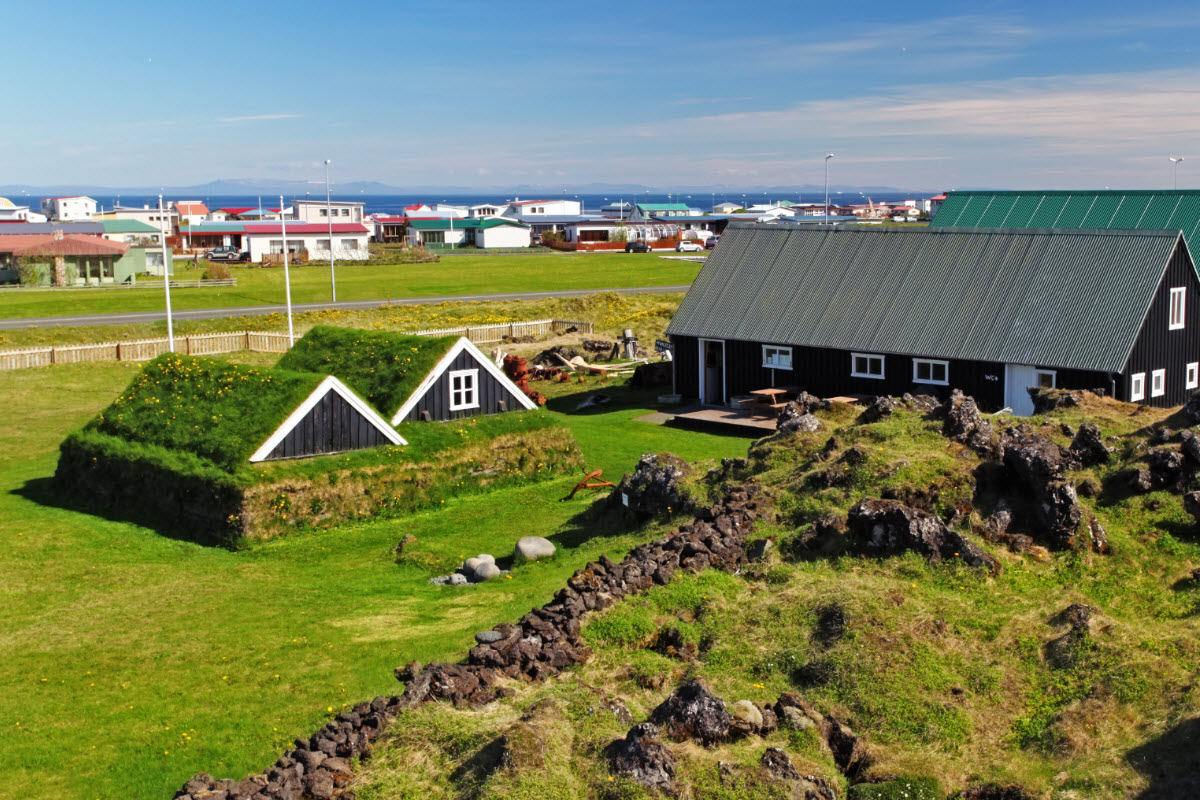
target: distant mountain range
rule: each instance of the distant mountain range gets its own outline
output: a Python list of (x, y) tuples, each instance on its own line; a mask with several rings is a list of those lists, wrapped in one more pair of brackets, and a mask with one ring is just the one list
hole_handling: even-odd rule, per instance
[[(739, 186), (725, 185), (648, 186), (643, 184), (593, 183), (566, 186), (562, 184), (521, 184), (478, 186), (459, 186), (428, 184), (397, 186), (375, 181), (354, 181), (333, 184), (333, 192), (342, 197), (349, 194), (382, 195), (449, 194), (460, 195), (538, 195), (553, 196), (561, 193), (598, 195), (676, 194), (759, 194), (824, 196), (824, 185), (780, 186)], [(0, 195), (11, 197), (26, 194), (31, 198), (71, 195), (155, 195), (160, 192), (174, 196), (209, 196), (271, 194), (294, 196), (304, 193), (318, 194), (324, 190), (324, 182), (265, 179), (220, 179), (197, 185), (138, 186), (119, 187), (76, 184), (45, 186), (8, 184), (0, 186)], [(915, 190), (884, 186), (858, 186), (830, 185), (830, 193), (895, 195), (902, 194), (920, 197), (938, 194), (943, 190)]]

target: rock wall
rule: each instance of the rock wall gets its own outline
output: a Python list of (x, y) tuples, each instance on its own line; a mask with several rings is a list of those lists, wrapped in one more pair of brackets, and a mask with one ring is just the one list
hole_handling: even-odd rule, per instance
[(746, 563), (745, 544), (759, 514), (761, 497), (756, 484), (733, 488), (723, 503), (701, 511), (694, 520), (665, 537), (633, 549), (618, 564), (605, 556), (575, 572), (549, 603), (526, 614), (516, 623), (503, 623), (476, 637), (482, 642), (471, 649), (466, 663), (411, 664), (397, 671), (397, 678), (407, 683), (403, 695), (378, 697), (339, 715), (309, 738), (299, 740), (264, 773), (239, 780), (218, 780), (203, 772), (190, 779), (174, 796), (175, 800), (319, 800), (347, 796), (342, 790), (351, 778), (350, 759), (363, 757), (400, 711), (435, 700), (476, 708), (513, 692), (497, 683), (503, 677), (537, 682), (587, 660), (591, 653), (578, 634), (584, 614), (612, 606), (619, 598), (668, 582), (678, 570), (695, 572), (711, 567), (732, 571)]

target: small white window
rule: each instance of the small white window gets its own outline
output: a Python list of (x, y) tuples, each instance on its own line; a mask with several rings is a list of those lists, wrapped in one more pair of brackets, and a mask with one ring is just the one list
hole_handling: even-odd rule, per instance
[(935, 360), (921, 359), (913, 359), (913, 382), (918, 383), (941, 385), (948, 385), (948, 362)]
[(1193, 362), (1186, 365), (1186, 389), (1192, 389), (1200, 388), (1200, 362)]
[(1170, 311), (1169, 330), (1183, 329), (1185, 325), (1186, 287), (1179, 287), (1170, 289)]
[(458, 370), (449, 372), (450, 390), (450, 410), (455, 411), (479, 407), (477, 381), (478, 383), (478, 368), (469, 370)]
[(792, 348), (763, 345), (763, 364), (764, 368), (792, 370)]
[(344, 250), (358, 250), (358, 245), (357, 240), (353, 239), (342, 239), (341, 242), (341, 248)]
[(885, 378), (884, 367), (884, 356), (875, 354), (857, 353), (852, 353), (852, 377), (881, 379)]
[(1040, 388), (1056, 388), (1056, 372), (1049, 370), (1035, 370), (1035, 385)]
[(1130, 383), (1130, 400), (1131, 402), (1145, 399), (1145, 373), (1136, 373), (1131, 376)]
[(1151, 397), (1159, 397), (1165, 395), (1165, 369), (1160, 369), (1152, 372), (1151, 389)]

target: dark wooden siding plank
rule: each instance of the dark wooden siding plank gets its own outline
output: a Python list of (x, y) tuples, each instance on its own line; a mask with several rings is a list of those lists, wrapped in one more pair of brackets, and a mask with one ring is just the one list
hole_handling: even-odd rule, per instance
[[(1117, 388), (1117, 398), (1128, 401), (1130, 378), (1137, 373), (1145, 373), (1146, 377), (1144, 403), (1151, 406), (1168, 407), (1185, 403), (1192, 390), (1186, 389), (1186, 364), (1200, 361), (1200, 286), (1185, 246), (1180, 246), (1174, 253), (1149, 309)], [(1185, 328), (1178, 330), (1169, 330), (1170, 288), (1186, 287)], [(1152, 372), (1159, 369), (1166, 369), (1166, 393), (1160, 397), (1151, 397)]]

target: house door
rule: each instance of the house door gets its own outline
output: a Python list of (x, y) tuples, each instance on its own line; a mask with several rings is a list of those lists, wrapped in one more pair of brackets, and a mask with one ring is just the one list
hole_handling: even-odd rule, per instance
[(1056, 373), (1051, 370), (1038, 369), (1032, 366), (1007, 364), (1005, 372), (1005, 405), (1012, 409), (1013, 414), (1017, 416), (1031, 416), (1034, 412), (1034, 405), (1028, 391), (1029, 387), (1055, 388), (1056, 384)]
[(724, 342), (720, 340), (700, 340), (700, 399), (703, 404), (724, 406), (726, 401), (725, 396)]

